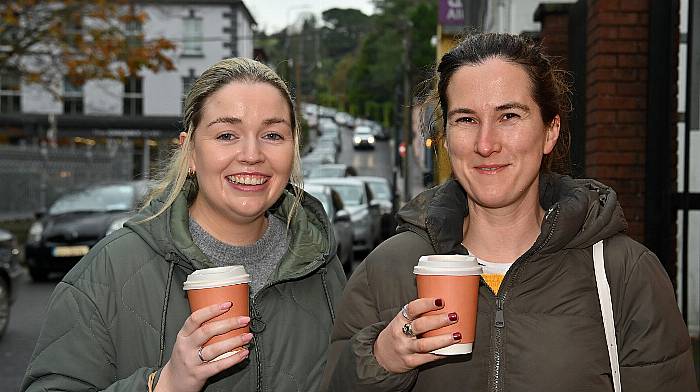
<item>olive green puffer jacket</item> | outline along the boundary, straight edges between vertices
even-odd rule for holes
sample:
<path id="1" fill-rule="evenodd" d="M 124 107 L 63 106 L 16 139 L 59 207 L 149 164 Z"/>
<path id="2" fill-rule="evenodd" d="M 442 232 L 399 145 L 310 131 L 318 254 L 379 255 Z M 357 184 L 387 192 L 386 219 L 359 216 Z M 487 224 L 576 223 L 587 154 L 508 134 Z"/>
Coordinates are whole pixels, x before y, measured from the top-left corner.
<path id="1" fill-rule="evenodd" d="M 421 255 L 467 253 L 462 244 L 463 217 L 468 214 L 466 196 L 459 183 L 452 181 L 419 195 L 399 212 L 400 233 L 383 243 L 368 256 L 349 281 L 340 304 L 322 390 L 339 391 L 410 391 L 433 392 L 467 391 L 474 392 L 613 391 L 608 355 L 593 269 L 592 245 L 604 239 L 605 268 L 611 289 L 623 392 L 684 392 L 697 391 L 688 332 L 679 312 L 668 276 L 653 253 L 623 234 L 626 224 L 613 190 L 593 180 L 579 180 L 547 174 L 540 180 L 540 202 L 546 213 L 539 236 L 533 246 L 513 264 L 502 282 L 497 297 L 482 280 L 479 293 L 476 337 L 472 354 L 445 358 L 402 374 L 392 374 L 383 369 L 373 356 L 372 348 L 378 334 L 400 311 L 401 306 L 417 297 L 413 267 Z"/>
<path id="2" fill-rule="evenodd" d="M 147 391 L 147 376 L 163 367 L 169 358 L 178 332 L 191 312 L 182 286 L 187 275 L 196 269 L 212 266 L 210 260 L 193 244 L 188 228 L 187 200 L 193 197 L 192 185 L 186 185 L 173 206 L 160 216 L 144 223 L 135 223 L 159 209 L 162 204 L 156 201 L 123 228 L 101 241 L 58 284 L 50 300 L 47 317 L 23 383 L 22 391 Z M 289 228 L 290 248 L 280 262 L 270 281 L 251 300 L 251 330 L 254 334 L 249 359 L 211 378 L 202 391 L 276 391 L 305 392 L 318 390 L 325 361 L 336 300 L 340 297 L 346 278 L 335 254 L 333 231 L 320 203 L 307 195 L 296 212 Z M 286 191 L 271 212 L 286 222 L 294 197 Z"/>

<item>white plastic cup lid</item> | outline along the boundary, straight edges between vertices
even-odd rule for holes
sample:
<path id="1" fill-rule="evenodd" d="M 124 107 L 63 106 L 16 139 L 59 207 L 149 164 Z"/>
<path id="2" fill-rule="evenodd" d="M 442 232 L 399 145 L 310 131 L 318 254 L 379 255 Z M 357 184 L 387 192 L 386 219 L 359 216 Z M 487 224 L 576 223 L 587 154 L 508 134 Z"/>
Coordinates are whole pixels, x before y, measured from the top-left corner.
<path id="1" fill-rule="evenodd" d="M 183 285 L 183 290 L 189 290 L 221 287 L 252 282 L 250 276 L 242 265 L 236 265 L 234 266 L 216 267 L 197 270 L 190 274 Z"/>
<path id="2" fill-rule="evenodd" d="M 474 256 L 464 255 L 458 255 L 429 255 L 420 257 L 418 263 L 414 268 L 413 272 L 417 275 L 441 275 L 456 276 L 479 275 L 482 273 L 482 268 L 478 263 Z"/>

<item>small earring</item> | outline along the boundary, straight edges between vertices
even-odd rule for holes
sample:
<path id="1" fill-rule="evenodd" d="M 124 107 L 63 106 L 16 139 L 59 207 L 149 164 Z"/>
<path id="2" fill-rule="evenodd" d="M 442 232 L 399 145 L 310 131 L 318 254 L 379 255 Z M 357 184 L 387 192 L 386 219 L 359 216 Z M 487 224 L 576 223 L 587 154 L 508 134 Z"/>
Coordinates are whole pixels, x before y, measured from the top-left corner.
<path id="1" fill-rule="evenodd" d="M 187 171 L 187 177 L 189 178 L 191 178 L 195 177 L 196 173 L 196 171 L 190 167 L 189 167 Z"/>

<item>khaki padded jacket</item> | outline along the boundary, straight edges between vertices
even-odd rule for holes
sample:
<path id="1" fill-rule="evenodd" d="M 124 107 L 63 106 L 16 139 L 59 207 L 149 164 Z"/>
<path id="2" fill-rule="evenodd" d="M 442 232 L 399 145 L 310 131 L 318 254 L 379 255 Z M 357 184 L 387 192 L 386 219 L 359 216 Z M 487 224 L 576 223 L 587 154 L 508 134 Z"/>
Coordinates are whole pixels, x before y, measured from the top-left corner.
<path id="1" fill-rule="evenodd" d="M 49 302 L 47 317 L 23 382 L 22 391 L 123 391 L 146 392 L 148 375 L 163 368 L 170 356 L 177 334 L 190 312 L 183 285 L 187 275 L 196 269 L 212 266 L 210 261 L 194 244 L 189 233 L 187 202 L 197 190 L 188 182 L 172 207 L 159 217 L 144 223 L 135 223 L 159 209 L 162 203 L 155 202 L 125 226 L 96 245 L 57 286 Z M 296 211 L 290 227 L 290 248 L 280 262 L 270 281 L 251 300 L 251 329 L 255 337 L 251 343 L 249 359 L 211 378 L 202 391 L 260 391 L 305 392 L 318 390 L 325 361 L 336 304 L 345 283 L 345 274 L 335 254 L 333 231 L 320 203 L 306 194 L 301 208 Z M 286 191 L 279 201 L 270 211 L 286 222 L 294 197 Z"/>
<path id="2" fill-rule="evenodd" d="M 442 359 L 402 374 L 390 374 L 378 364 L 372 353 L 373 345 L 379 333 L 400 311 L 401 306 L 417 297 L 413 267 L 421 255 L 467 253 L 461 244 L 463 219 L 468 214 L 466 196 L 460 185 L 454 180 L 420 194 L 399 212 L 399 233 L 373 251 L 350 278 L 342 299 L 333 332 L 330 352 L 322 390 L 337 391 L 468 391 L 472 392 L 613 391 L 611 373 L 593 269 L 592 245 L 603 238 L 606 274 L 611 288 L 623 392 L 697 392 L 688 332 L 680 314 L 668 276 L 653 253 L 623 234 L 626 224 L 613 190 L 593 180 L 577 180 L 556 175 L 542 175 L 540 181 L 540 201 L 546 213 L 539 236 L 532 247 L 513 264 L 501 285 L 498 298 L 482 280 L 479 291 L 477 330 L 472 354 Z M 496 322 L 497 316 L 503 320 L 502 324 Z"/>

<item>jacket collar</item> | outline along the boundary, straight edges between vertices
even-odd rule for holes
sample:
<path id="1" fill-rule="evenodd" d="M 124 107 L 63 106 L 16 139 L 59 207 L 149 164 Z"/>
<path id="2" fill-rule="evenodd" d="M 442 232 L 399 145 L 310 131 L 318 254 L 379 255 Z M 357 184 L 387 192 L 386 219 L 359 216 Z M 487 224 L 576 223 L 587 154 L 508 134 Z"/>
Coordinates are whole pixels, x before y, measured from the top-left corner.
<path id="1" fill-rule="evenodd" d="M 163 204 L 163 200 L 155 200 L 149 205 L 143 208 L 138 215 L 130 220 L 125 226 L 130 228 L 135 232 L 157 252 L 167 259 L 175 254 L 174 262 L 188 270 L 214 267 L 212 263 L 193 242 L 189 229 L 189 206 L 198 191 L 196 182 L 188 179 L 174 202 L 164 213 L 153 219 L 145 222 L 139 222 L 157 212 Z M 301 205 L 296 209 L 288 226 L 289 248 L 271 279 L 287 279 L 308 274 L 326 264 L 335 254 L 335 240 L 331 224 L 323 211 L 322 203 L 305 193 Z M 287 223 L 295 200 L 292 185 L 288 185 L 279 200 L 268 211 Z"/>
<path id="2" fill-rule="evenodd" d="M 565 248 L 589 247 L 600 239 L 607 238 L 626 229 L 626 223 L 614 190 L 595 180 L 579 180 L 556 174 L 541 174 L 539 190 L 541 206 L 547 213 L 542 224 L 542 231 L 534 246 L 543 253 L 552 253 Z M 425 191 L 406 204 L 398 213 L 399 232 L 409 230 L 417 233 L 429 241 L 437 254 L 464 253 L 464 248 L 460 245 L 463 238 L 463 218 L 468 215 L 467 196 L 464 190 L 456 180 L 451 179 L 443 184 Z"/>

